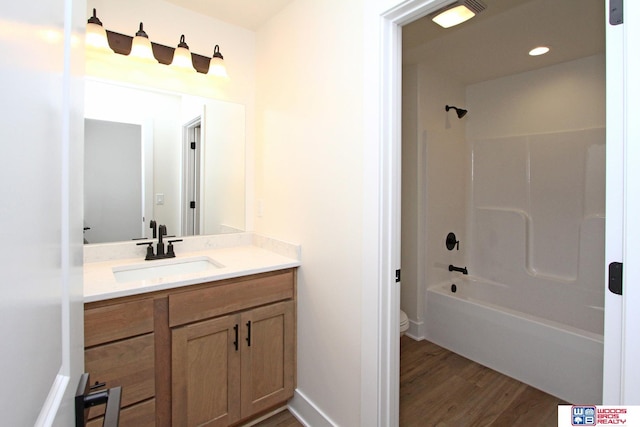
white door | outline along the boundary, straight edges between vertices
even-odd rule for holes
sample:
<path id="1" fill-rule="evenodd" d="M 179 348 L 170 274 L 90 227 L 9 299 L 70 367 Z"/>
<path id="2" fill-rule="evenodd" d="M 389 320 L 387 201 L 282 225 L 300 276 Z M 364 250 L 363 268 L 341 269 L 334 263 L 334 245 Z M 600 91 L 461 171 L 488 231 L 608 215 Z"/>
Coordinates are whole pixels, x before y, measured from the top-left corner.
<path id="1" fill-rule="evenodd" d="M 637 191 L 640 179 L 637 166 L 640 158 L 637 147 L 639 127 L 636 119 L 640 111 L 637 98 L 640 92 L 636 79 L 629 77 L 639 74 L 637 55 L 631 48 L 640 42 L 637 22 L 640 17 L 640 10 L 637 4 L 625 2 L 624 23 L 614 25 L 608 13 L 607 38 L 607 184 L 606 263 L 619 262 L 623 263 L 623 295 L 617 295 L 609 290 L 605 290 L 605 345 L 603 375 L 603 404 L 638 404 L 640 400 L 640 386 L 637 381 L 625 381 L 626 378 L 638 378 L 639 372 L 635 362 L 639 353 L 638 340 L 631 337 L 638 337 L 638 311 L 633 309 L 640 302 L 638 292 L 633 285 L 637 283 L 640 275 L 637 266 L 640 259 L 637 220 L 639 213 Z"/>
<path id="2" fill-rule="evenodd" d="M 626 1 L 624 5 L 624 23 L 616 25 L 608 23 L 606 31 L 607 39 L 607 182 L 606 263 L 619 262 L 623 264 L 622 295 L 613 294 L 610 290 L 605 290 L 605 347 L 603 373 L 603 404 L 640 404 L 640 366 L 637 362 L 640 351 L 640 315 L 637 308 L 640 303 L 640 269 L 639 265 L 640 259 L 640 198 L 637 193 L 640 186 L 640 172 L 638 168 L 640 161 L 640 124 L 637 119 L 640 115 L 640 85 L 637 78 L 640 72 L 640 61 L 636 50 L 640 43 L 640 3 Z M 606 1 L 608 8 L 617 3 L 622 7 L 622 2 Z"/>
<path id="3" fill-rule="evenodd" d="M 624 1 L 625 36 L 624 46 L 625 87 L 625 155 L 625 195 L 624 199 L 625 213 L 625 236 L 623 250 L 624 258 L 623 329 L 623 372 L 622 405 L 640 405 L 640 339 L 640 272 L 640 167 L 640 114 L 640 56 L 638 52 L 640 45 L 640 1 Z"/>
<path id="4" fill-rule="evenodd" d="M 3 369 L 3 380 L 0 386 L 1 424 L 9 426 L 56 425 L 73 426 L 73 395 L 83 366 L 82 355 L 82 73 L 82 42 L 72 44 L 71 31 L 80 32 L 73 38 L 81 40 L 86 11 L 84 2 L 72 0 L 35 0 L 35 2 L 0 2 L 0 77 L 2 113 L 0 117 L 0 157 L 3 162 L 0 172 L 0 237 L 1 290 L 0 307 L 0 359 Z"/>
<path id="5" fill-rule="evenodd" d="M 144 151 L 141 125 L 91 119 L 86 118 L 84 136 L 84 225 L 89 228 L 85 233 L 86 243 L 100 243 L 131 240 L 145 237 L 147 231 L 144 227 L 143 215 L 143 192 L 144 188 L 143 171 L 143 159 Z"/>
<path id="6" fill-rule="evenodd" d="M 607 113 L 606 126 L 607 130 L 606 145 L 606 227 L 605 260 L 607 267 L 612 263 L 623 261 L 622 244 L 624 235 L 623 222 L 623 198 L 624 168 L 623 145 L 624 138 L 623 128 L 624 70 L 622 66 L 624 55 L 623 42 L 622 44 L 624 25 L 612 25 L 608 23 L 606 27 L 607 99 L 606 109 Z M 605 289 L 605 340 L 603 370 L 603 403 L 613 405 L 621 403 L 621 378 L 622 312 L 622 297 Z M 608 282 L 608 269 L 606 269 L 607 278 Z"/>

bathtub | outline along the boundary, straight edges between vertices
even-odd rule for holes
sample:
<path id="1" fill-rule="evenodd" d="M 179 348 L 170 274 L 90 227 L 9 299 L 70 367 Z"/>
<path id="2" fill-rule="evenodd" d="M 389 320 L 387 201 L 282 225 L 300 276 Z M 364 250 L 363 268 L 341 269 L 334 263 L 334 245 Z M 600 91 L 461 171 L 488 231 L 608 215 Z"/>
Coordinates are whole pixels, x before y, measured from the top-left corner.
<path id="1" fill-rule="evenodd" d="M 603 308 L 589 305 L 570 310 L 565 306 L 566 316 L 561 312 L 545 319 L 527 312 L 527 298 L 522 303 L 510 297 L 511 287 L 470 278 L 464 278 L 436 285 L 427 289 L 425 329 L 426 339 L 474 361 L 516 379 L 573 404 L 598 404 L 602 403 L 603 317 Z M 554 300 L 547 305 L 564 304 Z M 456 284 L 456 293 L 452 292 L 451 285 Z"/>

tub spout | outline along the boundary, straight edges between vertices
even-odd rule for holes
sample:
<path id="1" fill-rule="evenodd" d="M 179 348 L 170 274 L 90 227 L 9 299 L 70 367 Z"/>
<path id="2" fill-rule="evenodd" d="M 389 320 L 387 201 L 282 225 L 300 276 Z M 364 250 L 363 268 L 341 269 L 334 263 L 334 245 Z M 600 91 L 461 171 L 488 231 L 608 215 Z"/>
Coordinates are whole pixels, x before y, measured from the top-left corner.
<path id="1" fill-rule="evenodd" d="M 454 266 L 455 265 L 449 265 L 449 271 L 456 271 L 461 273 L 465 275 L 468 275 L 468 271 L 466 267 L 463 268 Z"/>

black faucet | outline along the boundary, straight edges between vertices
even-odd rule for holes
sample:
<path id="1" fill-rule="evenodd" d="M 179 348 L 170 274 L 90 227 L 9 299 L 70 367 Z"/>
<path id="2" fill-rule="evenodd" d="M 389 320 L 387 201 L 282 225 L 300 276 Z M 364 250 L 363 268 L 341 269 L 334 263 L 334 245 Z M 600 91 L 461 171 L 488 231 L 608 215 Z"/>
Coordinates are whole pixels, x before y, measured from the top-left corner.
<path id="1" fill-rule="evenodd" d="M 151 220 L 150 223 L 150 227 L 153 231 L 152 232 L 152 236 L 153 238 L 157 238 L 157 224 L 155 220 Z"/>
<path id="2" fill-rule="evenodd" d="M 175 251 L 174 253 L 173 243 L 182 241 L 182 239 L 169 240 L 168 243 L 167 252 L 165 253 L 163 237 L 167 235 L 167 230 L 166 225 L 159 225 L 157 229 L 157 236 L 158 240 L 155 254 L 153 248 L 153 242 L 145 242 L 137 243 L 137 245 L 148 245 L 145 260 L 154 260 L 158 259 L 171 258 L 175 257 Z M 152 220 L 151 223 L 152 226 L 150 227 L 154 229 L 154 237 L 156 237 L 156 230 L 155 228 L 156 222 Z"/>
<path id="3" fill-rule="evenodd" d="M 166 236 L 167 232 L 166 225 L 160 225 L 158 228 L 158 240 L 156 253 L 156 257 L 163 257 L 165 254 L 164 249 L 163 236 Z"/>
<path id="4" fill-rule="evenodd" d="M 468 271 L 466 267 L 463 268 L 454 266 L 455 265 L 449 265 L 449 268 L 448 268 L 450 272 L 452 271 L 456 271 L 461 273 L 465 275 L 468 275 Z"/>

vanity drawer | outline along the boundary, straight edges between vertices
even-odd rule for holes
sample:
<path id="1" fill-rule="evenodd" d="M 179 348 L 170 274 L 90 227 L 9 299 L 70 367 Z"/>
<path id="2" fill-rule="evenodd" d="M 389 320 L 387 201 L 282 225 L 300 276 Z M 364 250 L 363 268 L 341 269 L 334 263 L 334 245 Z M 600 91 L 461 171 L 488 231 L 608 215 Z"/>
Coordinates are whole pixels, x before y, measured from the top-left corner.
<path id="1" fill-rule="evenodd" d="M 155 399 L 150 399 L 150 400 L 125 408 L 120 411 L 119 423 L 119 427 L 154 427 L 156 424 Z M 103 427 L 104 416 L 92 420 L 87 423 L 86 427 Z"/>
<path id="2" fill-rule="evenodd" d="M 287 270 L 267 274 L 252 276 L 248 278 L 240 278 L 218 285 L 169 295 L 169 322 L 171 327 L 221 315 L 282 300 L 294 298 L 294 270 Z"/>
<path id="3" fill-rule="evenodd" d="M 153 310 L 154 304 L 151 298 L 146 299 L 93 308 L 89 308 L 85 310 L 85 347 L 88 347 L 138 335 L 153 332 L 154 327 Z"/>
<path id="4" fill-rule="evenodd" d="M 91 348 L 85 350 L 85 370 L 89 373 L 92 382 L 105 382 L 107 388 L 122 386 L 121 407 L 123 408 L 138 402 L 154 397 L 155 393 L 155 362 L 154 333 Z M 93 418 L 104 413 L 104 404 L 91 408 L 89 417 Z"/>

